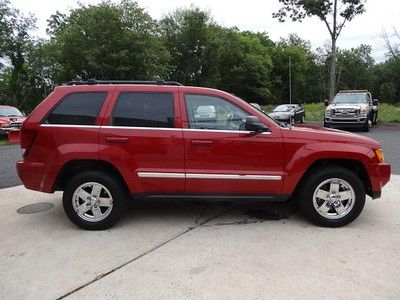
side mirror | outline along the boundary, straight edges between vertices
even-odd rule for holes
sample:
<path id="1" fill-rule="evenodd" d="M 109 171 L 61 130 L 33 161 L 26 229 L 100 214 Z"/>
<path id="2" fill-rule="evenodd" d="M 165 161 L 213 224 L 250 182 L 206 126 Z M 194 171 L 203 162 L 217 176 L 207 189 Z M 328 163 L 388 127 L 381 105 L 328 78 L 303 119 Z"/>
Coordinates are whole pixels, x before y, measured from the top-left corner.
<path id="1" fill-rule="evenodd" d="M 373 104 L 374 106 L 378 105 L 378 101 L 379 103 L 378 99 L 373 99 Z"/>
<path id="2" fill-rule="evenodd" d="M 329 100 L 325 99 L 324 101 L 324 105 L 327 107 L 329 104 Z"/>
<path id="3" fill-rule="evenodd" d="M 262 123 L 260 121 L 257 117 L 253 116 L 248 116 L 246 119 L 245 125 L 245 129 L 248 131 L 251 131 L 256 133 L 260 133 L 264 132 L 269 131 L 268 127 Z"/>

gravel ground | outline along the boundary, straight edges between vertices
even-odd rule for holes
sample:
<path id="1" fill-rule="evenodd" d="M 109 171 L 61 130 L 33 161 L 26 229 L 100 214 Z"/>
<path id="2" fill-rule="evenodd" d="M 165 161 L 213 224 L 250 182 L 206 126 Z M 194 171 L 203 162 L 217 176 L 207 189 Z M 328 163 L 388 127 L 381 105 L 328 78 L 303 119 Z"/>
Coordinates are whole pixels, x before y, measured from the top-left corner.
<path id="1" fill-rule="evenodd" d="M 395 124 L 391 125 L 378 125 L 373 127 L 370 132 L 366 133 L 362 132 L 356 132 L 376 139 L 382 144 L 384 152 L 385 160 L 391 164 L 393 174 L 400 174 L 400 124 Z M 13 186 L 20 185 L 21 183 L 17 175 L 15 165 L 17 161 L 21 159 L 21 151 L 18 145 L 9 145 L 5 146 L 0 146 L 0 189 Z M 312 126 L 319 125 L 319 123 L 312 122 Z"/>

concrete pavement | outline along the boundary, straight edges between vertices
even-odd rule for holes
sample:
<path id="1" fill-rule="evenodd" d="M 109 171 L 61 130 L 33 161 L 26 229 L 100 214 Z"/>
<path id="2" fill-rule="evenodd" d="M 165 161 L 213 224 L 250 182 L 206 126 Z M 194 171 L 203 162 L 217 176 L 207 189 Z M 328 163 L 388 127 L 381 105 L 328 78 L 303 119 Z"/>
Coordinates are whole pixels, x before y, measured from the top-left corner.
<path id="1" fill-rule="evenodd" d="M 26 190 L 20 186 L 0 190 L 0 299 L 50 299 L 61 297 L 77 299 L 86 298 L 152 299 L 207 298 L 241 299 L 274 298 L 349 298 L 353 299 L 372 298 L 398 299 L 400 295 L 400 188 L 400 175 L 393 175 L 390 183 L 384 188 L 382 200 L 368 200 L 361 216 L 354 222 L 346 227 L 333 229 L 316 227 L 305 220 L 296 212 L 292 212 L 288 204 L 268 204 L 267 209 L 290 217 L 273 221 L 250 218 L 247 211 L 260 209 L 256 206 L 221 203 L 194 204 L 175 201 L 140 202 L 133 205 L 124 220 L 110 230 L 99 232 L 83 231 L 74 226 L 65 216 L 61 204 L 61 194 L 48 195 Z M 53 202 L 55 207 L 45 212 L 23 216 L 15 212 L 20 206 L 39 202 Z"/>

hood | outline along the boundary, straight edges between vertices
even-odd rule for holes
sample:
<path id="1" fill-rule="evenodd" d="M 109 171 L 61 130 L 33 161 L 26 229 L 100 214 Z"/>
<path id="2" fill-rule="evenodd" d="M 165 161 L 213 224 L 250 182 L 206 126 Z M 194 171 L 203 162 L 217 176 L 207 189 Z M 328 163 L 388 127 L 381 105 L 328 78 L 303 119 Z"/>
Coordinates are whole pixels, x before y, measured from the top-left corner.
<path id="1" fill-rule="evenodd" d="M 289 136 L 297 137 L 308 140 L 326 142 L 339 142 L 352 144 L 356 144 L 364 146 L 375 149 L 381 148 L 380 143 L 374 139 L 358 134 L 341 130 L 328 128 L 307 127 L 293 126 L 287 131 L 291 130 Z"/>
<path id="2" fill-rule="evenodd" d="M 267 115 L 273 118 L 280 117 L 290 117 L 291 115 L 291 113 L 289 112 L 273 112 L 271 113 L 270 113 Z"/>
<path id="3" fill-rule="evenodd" d="M 333 109 L 337 110 L 338 109 L 367 109 L 369 105 L 366 103 L 340 103 L 336 104 L 331 104 L 326 108 L 329 109 Z"/>
<path id="4" fill-rule="evenodd" d="M 0 124 L 9 123 L 22 123 L 26 118 L 26 117 L 19 116 L 21 117 L 14 116 L 10 117 L 6 116 L 0 116 Z"/>

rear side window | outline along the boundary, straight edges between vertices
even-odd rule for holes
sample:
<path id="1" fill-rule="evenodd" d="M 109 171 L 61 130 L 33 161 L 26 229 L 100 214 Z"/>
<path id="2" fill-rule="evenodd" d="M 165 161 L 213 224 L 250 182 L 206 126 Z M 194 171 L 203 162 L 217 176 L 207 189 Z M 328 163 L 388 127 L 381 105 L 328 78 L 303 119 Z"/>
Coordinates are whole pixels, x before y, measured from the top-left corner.
<path id="1" fill-rule="evenodd" d="M 44 124 L 58 124 L 81 125 L 94 125 L 106 96 L 106 92 L 86 92 L 84 93 L 73 93 L 66 96 L 55 108 L 45 120 Z"/>
<path id="2" fill-rule="evenodd" d="M 148 93 L 124 92 L 119 96 L 113 112 L 112 121 L 112 125 L 117 126 L 142 127 L 155 127 L 174 128 L 174 114 L 173 95 L 169 93 Z"/>

